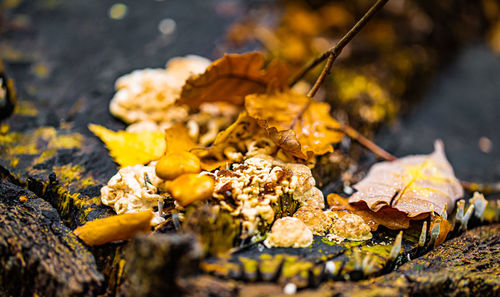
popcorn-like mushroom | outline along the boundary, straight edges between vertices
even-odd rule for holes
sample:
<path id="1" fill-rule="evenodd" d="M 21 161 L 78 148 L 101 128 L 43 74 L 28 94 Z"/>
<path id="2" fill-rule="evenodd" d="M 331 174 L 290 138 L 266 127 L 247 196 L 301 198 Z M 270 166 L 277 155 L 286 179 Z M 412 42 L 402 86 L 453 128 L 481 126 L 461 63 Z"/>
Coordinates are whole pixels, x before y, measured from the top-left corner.
<path id="1" fill-rule="evenodd" d="M 136 70 L 129 74 L 123 76 L 118 79 L 115 85 L 117 91 L 110 103 L 110 110 L 113 115 L 121 119 L 127 123 L 131 123 L 145 121 L 151 121 L 156 122 L 181 120 L 188 116 L 188 109 L 183 106 L 176 106 L 174 104 L 180 92 L 180 88 L 176 86 L 172 86 L 172 81 L 176 81 L 175 76 L 162 69 L 144 69 L 140 70 Z"/>
<path id="2" fill-rule="evenodd" d="M 304 222 L 309 229 L 313 232 L 313 234 L 322 236 L 326 234 L 329 230 L 332 225 L 332 220 L 320 209 L 311 209 L 306 207 L 302 207 L 294 213 L 293 217 L 297 218 Z"/>
<path id="3" fill-rule="evenodd" d="M 180 94 L 183 85 L 185 81 L 190 75 L 202 73 L 211 62 L 204 58 L 196 56 L 188 56 L 183 58 L 175 58 L 170 60 L 166 69 L 149 69 L 137 70 L 121 77 L 117 80 L 115 86 L 117 91 L 110 103 L 110 110 L 113 115 L 121 119 L 127 123 L 132 123 L 146 121 L 169 123 L 179 120 L 184 120 L 188 115 L 188 109 L 187 107 L 174 104 Z"/>
<path id="4" fill-rule="evenodd" d="M 198 157 L 190 152 L 185 152 L 181 151 L 179 152 L 175 152 L 169 153 L 161 157 L 156 165 L 156 172 L 157 176 L 163 179 L 167 180 L 171 180 L 177 178 L 183 174 L 190 173 L 197 173 L 201 172 L 200 161 Z"/>
<path id="5" fill-rule="evenodd" d="M 242 218 L 243 234 L 252 235 L 256 233 L 261 223 L 271 224 L 275 219 L 275 208 L 284 195 L 289 195 L 290 199 L 298 206 L 306 205 L 313 209 L 320 209 L 324 207 L 323 196 L 320 190 L 314 187 L 314 180 L 310 170 L 307 166 L 300 164 L 284 163 L 266 155 L 260 155 L 246 159 L 243 163 L 233 165 L 232 170 L 218 170 L 214 173 L 216 180 L 214 197 L 220 200 L 221 207 L 231 212 L 232 216 L 238 216 Z"/>
<path id="6" fill-rule="evenodd" d="M 142 211 L 150 211 L 159 204 L 157 203 L 164 200 L 164 196 L 159 193 L 165 187 L 164 183 L 155 173 L 155 166 L 149 166 L 138 165 L 121 168 L 109 181 L 107 185 L 101 188 L 101 199 L 102 203 L 113 208 L 117 214 L 134 213 Z M 153 224 L 158 224 L 162 222 L 161 214 L 156 212 L 153 220 Z"/>
<path id="7" fill-rule="evenodd" d="M 333 212 L 328 212 L 329 217 L 333 219 L 333 224 L 330 230 L 332 237 L 344 239 L 348 239 L 354 241 L 359 241 L 368 240 L 372 238 L 371 230 L 369 225 L 365 223 L 362 217 L 353 213 L 332 211 Z"/>
<path id="8" fill-rule="evenodd" d="M 271 232 L 267 239 L 263 242 L 268 248 L 273 247 L 292 247 L 296 248 L 307 247 L 311 245 L 313 241 L 313 234 L 305 224 L 300 220 L 296 218 L 290 217 L 286 217 L 276 220 L 271 229 Z"/>
<path id="9" fill-rule="evenodd" d="M 207 199 L 211 197 L 214 189 L 214 179 L 208 175 L 190 174 L 183 174 L 170 183 L 168 188 L 173 198 L 182 206 L 186 206 L 196 201 L 201 200 Z"/>

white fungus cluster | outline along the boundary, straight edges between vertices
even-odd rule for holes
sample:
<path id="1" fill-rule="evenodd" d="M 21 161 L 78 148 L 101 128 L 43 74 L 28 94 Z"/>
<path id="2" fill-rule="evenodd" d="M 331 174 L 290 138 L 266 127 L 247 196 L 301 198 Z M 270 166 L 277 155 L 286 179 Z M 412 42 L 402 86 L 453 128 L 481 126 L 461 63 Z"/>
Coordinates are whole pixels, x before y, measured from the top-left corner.
<path id="1" fill-rule="evenodd" d="M 292 217 L 284 217 L 279 219 L 274 223 L 269 236 L 264 242 L 264 245 L 269 248 L 272 247 L 289 247 L 300 248 L 307 247 L 312 244 L 313 240 L 313 234 L 311 230 L 299 219 Z"/>
<path id="2" fill-rule="evenodd" d="M 184 106 L 179 106 L 174 104 L 178 98 L 182 88 L 187 78 L 193 74 L 198 74 L 203 72 L 210 63 L 208 59 L 192 55 L 181 58 L 173 58 L 168 63 L 166 69 L 147 69 L 137 70 L 121 77 L 116 82 L 115 87 L 117 91 L 110 103 L 110 110 L 112 114 L 129 124 L 135 123 L 128 129 L 132 130 L 151 129 L 153 125 L 163 128 L 174 121 L 185 119 L 188 115 L 188 109 Z"/>
<path id="3" fill-rule="evenodd" d="M 137 165 L 122 168 L 109 180 L 107 185 L 101 188 L 101 199 L 102 203 L 113 208 L 117 214 L 133 213 L 147 210 L 151 210 L 158 205 L 158 202 L 163 201 L 164 197 L 158 193 L 163 187 L 164 181 L 157 177 L 155 171 L 155 166 L 151 165 L 149 166 Z M 152 222 L 154 224 L 162 223 L 163 219 L 157 211 Z"/>
<path id="4" fill-rule="evenodd" d="M 268 156 L 261 155 L 244 160 L 244 163 L 233 165 L 232 170 L 217 170 L 214 174 L 216 181 L 214 192 L 214 197 L 220 200 L 221 207 L 230 211 L 232 215 L 242 217 L 243 232 L 250 235 L 256 232 L 261 220 L 269 224 L 273 222 L 275 218 L 273 207 L 282 195 L 289 195 L 301 205 L 316 205 L 320 207 L 324 207 L 323 197 L 319 189 L 315 188 L 310 169 L 301 164 L 289 164 L 274 160 Z"/>

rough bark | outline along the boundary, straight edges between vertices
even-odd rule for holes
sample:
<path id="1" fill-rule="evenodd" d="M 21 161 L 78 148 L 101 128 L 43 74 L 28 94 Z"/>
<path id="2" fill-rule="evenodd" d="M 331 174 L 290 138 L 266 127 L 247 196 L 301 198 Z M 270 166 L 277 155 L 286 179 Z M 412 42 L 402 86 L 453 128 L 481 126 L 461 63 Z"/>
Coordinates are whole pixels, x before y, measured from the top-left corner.
<path id="1" fill-rule="evenodd" d="M 450 240 L 423 256 L 406 263 L 390 274 L 371 279 L 358 282 L 349 282 L 329 281 L 317 288 L 300 291 L 297 296 L 430 296 L 498 296 L 500 292 L 500 224 L 494 224 L 473 229 L 454 239 Z M 240 296 L 274 296 L 283 294 L 283 287 L 275 285 L 263 286 L 259 284 L 252 285 L 242 285 L 238 287 Z"/>
<path id="2" fill-rule="evenodd" d="M 4 181 L 0 185 L 0 290 L 11 296 L 32 296 L 36 294 L 43 296 L 91 296 L 100 291 L 104 278 L 97 268 L 94 257 L 79 241 L 69 228 L 63 225 L 57 211 L 48 203 L 27 190 Z"/>

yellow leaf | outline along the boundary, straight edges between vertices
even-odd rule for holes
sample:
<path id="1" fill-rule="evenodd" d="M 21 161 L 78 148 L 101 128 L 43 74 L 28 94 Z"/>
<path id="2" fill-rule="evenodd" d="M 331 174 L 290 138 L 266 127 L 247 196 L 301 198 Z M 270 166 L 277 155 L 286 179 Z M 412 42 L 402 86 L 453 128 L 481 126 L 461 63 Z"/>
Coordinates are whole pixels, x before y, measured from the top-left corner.
<path id="1" fill-rule="evenodd" d="M 244 97 L 249 94 L 259 93 L 263 93 L 270 90 L 285 89 L 288 73 L 284 64 L 277 62 L 271 63 L 264 71 L 264 58 L 262 54 L 257 52 L 242 54 L 227 54 L 222 58 L 212 63 L 203 74 L 195 75 L 188 79 L 183 87 L 179 101 L 180 104 L 186 104 L 192 107 L 199 107 L 202 103 L 220 101 L 240 105 L 244 104 Z"/>
<path id="2" fill-rule="evenodd" d="M 435 151 L 429 155 L 408 156 L 391 162 L 383 162 L 373 165 L 365 178 L 353 187 L 358 191 L 349 198 L 350 203 L 364 202 L 373 211 L 377 212 L 387 207 L 395 209 L 406 214 L 411 218 L 424 214 L 435 212 L 439 214 L 446 212 L 451 213 L 456 201 L 463 196 L 463 188 L 455 176 L 452 168 L 445 156 L 442 142 L 436 140 Z"/>
<path id="3" fill-rule="evenodd" d="M 140 232 L 147 232 L 151 231 L 151 221 L 153 217 L 153 213 L 150 211 L 143 211 L 143 212 L 124 214 L 112 216 L 87 222 L 84 225 L 77 228 L 73 231 L 76 235 L 88 245 L 93 246 L 121 240 L 128 240 L 134 235 Z"/>
<path id="4" fill-rule="evenodd" d="M 135 133 L 124 131 L 118 131 L 116 132 L 99 125 L 89 124 L 89 129 L 104 142 L 114 160 L 122 167 L 130 166 L 149 163 L 150 161 L 157 160 L 164 154 L 166 148 L 165 139 L 165 133 L 154 131 L 150 131 Z"/>
<path id="5" fill-rule="evenodd" d="M 330 116 L 330 108 L 328 104 L 314 101 L 305 95 L 299 94 L 291 91 L 277 93 L 260 95 L 256 94 L 248 95 L 245 100 L 245 106 L 249 116 L 255 118 L 262 127 L 266 128 L 272 139 L 282 148 L 284 152 L 301 159 L 307 160 L 311 159 L 314 155 L 321 155 L 333 151 L 332 144 L 338 143 L 344 136 L 342 133 L 334 129 L 340 126 L 338 122 Z"/>

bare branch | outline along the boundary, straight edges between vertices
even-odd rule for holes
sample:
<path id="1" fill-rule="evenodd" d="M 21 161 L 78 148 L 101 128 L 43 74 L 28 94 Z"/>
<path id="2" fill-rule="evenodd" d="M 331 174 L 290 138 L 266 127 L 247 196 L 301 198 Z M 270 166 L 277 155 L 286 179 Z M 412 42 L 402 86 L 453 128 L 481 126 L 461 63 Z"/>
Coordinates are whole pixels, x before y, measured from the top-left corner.
<path id="1" fill-rule="evenodd" d="M 373 16 L 377 12 L 389 1 L 387 0 L 378 0 L 365 14 L 342 38 L 335 46 L 331 48 L 327 51 L 304 67 L 292 80 L 289 85 L 291 87 L 293 86 L 301 79 L 311 70 L 322 62 L 327 59 L 333 55 L 333 57 L 329 67 L 326 71 L 328 73 L 330 70 L 331 66 L 335 60 L 340 54 L 343 49 L 353 38 L 367 23 Z M 329 65 L 325 65 L 325 69 L 326 67 Z"/>

